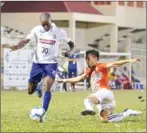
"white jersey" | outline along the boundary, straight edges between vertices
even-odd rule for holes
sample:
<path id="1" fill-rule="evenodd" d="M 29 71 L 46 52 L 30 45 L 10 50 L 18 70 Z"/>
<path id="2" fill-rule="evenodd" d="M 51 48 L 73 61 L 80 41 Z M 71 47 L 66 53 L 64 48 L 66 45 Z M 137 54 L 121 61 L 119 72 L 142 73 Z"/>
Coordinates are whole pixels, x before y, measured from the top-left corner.
<path id="1" fill-rule="evenodd" d="M 68 38 L 66 32 L 62 29 L 58 28 L 54 23 L 52 23 L 52 27 L 49 31 L 45 31 L 41 25 L 39 26 L 34 27 L 30 33 L 31 34 L 28 34 L 26 38 L 29 39 L 33 39 L 35 37 L 37 45 L 35 49 L 34 58 L 33 56 L 33 61 L 36 63 L 44 64 L 48 63 L 48 64 L 52 63 L 56 63 L 57 61 L 57 57 L 58 57 L 60 41 L 62 40 L 63 41 L 66 43 L 70 41 L 70 38 Z"/>

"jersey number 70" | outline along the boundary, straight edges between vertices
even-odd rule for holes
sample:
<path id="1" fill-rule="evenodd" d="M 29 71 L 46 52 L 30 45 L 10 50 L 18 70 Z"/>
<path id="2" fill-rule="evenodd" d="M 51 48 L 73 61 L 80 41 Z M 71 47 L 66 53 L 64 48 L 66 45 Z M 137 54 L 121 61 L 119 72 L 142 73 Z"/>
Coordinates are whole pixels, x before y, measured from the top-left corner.
<path id="1" fill-rule="evenodd" d="M 42 53 L 48 54 L 49 50 L 48 48 L 42 47 L 43 48 Z"/>

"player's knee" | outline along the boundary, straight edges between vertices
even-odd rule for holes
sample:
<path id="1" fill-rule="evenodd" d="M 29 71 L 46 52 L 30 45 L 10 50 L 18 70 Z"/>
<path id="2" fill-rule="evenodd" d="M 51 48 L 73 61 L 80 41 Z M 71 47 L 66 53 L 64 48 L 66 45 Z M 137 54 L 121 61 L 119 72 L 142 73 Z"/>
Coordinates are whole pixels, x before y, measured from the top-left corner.
<path id="1" fill-rule="evenodd" d="M 46 87 L 45 86 L 43 90 L 45 91 L 43 92 L 50 91 L 50 88 Z"/>
<path id="2" fill-rule="evenodd" d="M 100 103 L 98 99 L 96 99 L 98 98 L 94 96 L 90 96 L 87 98 L 91 100 L 93 104 L 99 104 Z"/>
<path id="3" fill-rule="evenodd" d="M 100 112 L 100 116 L 103 118 L 105 110 L 101 110 Z"/>
<path id="4" fill-rule="evenodd" d="M 34 90 L 33 92 L 32 88 L 28 88 L 28 93 L 29 95 L 33 94 Z"/>
<path id="5" fill-rule="evenodd" d="M 43 91 L 50 91 L 52 84 L 53 86 L 54 81 L 55 80 L 49 77 L 47 77 L 44 79 L 43 86 Z"/>
<path id="6" fill-rule="evenodd" d="M 33 94 L 37 86 L 37 84 L 35 83 L 29 83 L 28 92 L 29 95 Z"/>
<path id="7" fill-rule="evenodd" d="M 44 83 L 43 86 L 43 91 L 50 91 L 50 87 L 51 88 L 48 84 Z"/>
<path id="8" fill-rule="evenodd" d="M 100 116 L 101 120 L 105 121 L 109 121 L 108 120 L 110 113 L 109 109 L 105 109 L 100 111 Z"/>
<path id="9" fill-rule="evenodd" d="M 85 100 L 84 98 L 84 103 L 85 105 L 88 101 L 88 103 L 93 101 L 89 100 L 91 99 L 86 98 Z"/>

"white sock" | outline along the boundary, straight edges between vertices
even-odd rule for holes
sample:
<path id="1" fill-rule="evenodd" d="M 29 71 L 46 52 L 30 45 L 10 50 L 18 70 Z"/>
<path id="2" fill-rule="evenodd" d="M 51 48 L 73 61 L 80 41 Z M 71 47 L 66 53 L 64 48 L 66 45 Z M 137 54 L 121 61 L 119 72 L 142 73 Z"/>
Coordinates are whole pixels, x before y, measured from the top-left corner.
<path id="1" fill-rule="evenodd" d="M 85 99 L 84 100 L 84 104 L 86 109 L 89 110 L 93 110 L 93 104 L 91 100 L 87 98 Z"/>
<path id="2" fill-rule="evenodd" d="M 125 112 L 118 114 L 114 114 L 110 115 L 108 121 L 111 122 L 118 122 L 123 120 L 129 116 L 130 116 L 130 114 L 126 112 Z"/>

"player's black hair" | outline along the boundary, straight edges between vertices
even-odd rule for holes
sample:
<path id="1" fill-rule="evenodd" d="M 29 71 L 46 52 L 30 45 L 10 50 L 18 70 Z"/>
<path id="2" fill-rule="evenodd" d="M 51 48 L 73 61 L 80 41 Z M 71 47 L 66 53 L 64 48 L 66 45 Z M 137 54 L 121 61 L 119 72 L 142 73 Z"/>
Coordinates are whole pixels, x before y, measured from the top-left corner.
<path id="1" fill-rule="evenodd" d="M 89 54 L 96 56 L 99 60 L 99 51 L 93 50 L 87 50 L 86 53 L 86 59 Z"/>

